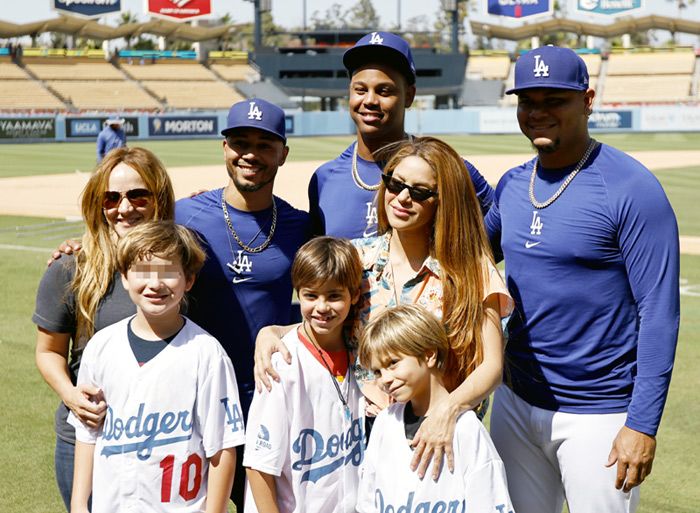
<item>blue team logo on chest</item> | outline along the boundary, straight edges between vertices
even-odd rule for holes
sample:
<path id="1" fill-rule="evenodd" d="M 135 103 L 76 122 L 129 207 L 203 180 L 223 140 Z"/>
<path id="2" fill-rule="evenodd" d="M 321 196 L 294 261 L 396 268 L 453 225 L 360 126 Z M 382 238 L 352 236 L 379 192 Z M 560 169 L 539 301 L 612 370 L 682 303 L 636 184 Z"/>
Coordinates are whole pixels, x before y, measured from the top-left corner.
<path id="1" fill-rule="evenodd" d="M 149 459 L 155 447 L 168 445 L 188 440 L 192 437 L 193 417 L 191 410 L 155 412 L 145 413 L 145 403 L 140 403 L 136 414 L 125 419 L 116 415 L 111 407 L 108 407 L 101 436 L 104 442 L 115 442 L 111 445 L 104 445 L 100 455 L 107 456 L 135 452 L 140 460 L 145 460 Z M 117 443 L 122 441 L 127 443 Z"/>
<path id="2" fill-rule="evenodd" d="M 362 462 L 364 445 L 364 436 L 361 419 L 355 418 L 352 422 L 348 430 L 339 434 L 332 434 L 326 439 L 322 433 L 310 428 L 301 430 L 297 438 L 292 445 L 293 452 L 298 455 L 298 459 L 292 462 L 292 470 L 302 472 L 301 482 L 316 482 L 323 477 L 330 474 L 346 465 L 350 464 L 356 467 Z"/>

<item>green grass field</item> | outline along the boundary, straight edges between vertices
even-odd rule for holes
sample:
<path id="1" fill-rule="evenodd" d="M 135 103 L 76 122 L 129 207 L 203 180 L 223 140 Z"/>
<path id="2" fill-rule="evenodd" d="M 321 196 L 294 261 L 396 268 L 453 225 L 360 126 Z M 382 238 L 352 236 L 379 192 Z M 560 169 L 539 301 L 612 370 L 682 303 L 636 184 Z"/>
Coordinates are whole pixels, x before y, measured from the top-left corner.
<path id="1" fill-rule="evenodd" d="M 14 176 L 61 173 L 91 170 L 95 164 L 95 144 L 90 142 L 80 143 L 27 144 L 0 144 L 0 178 Z M 221 140 L 149 141 L 134 141 L 130 144 L 146 147 L 155 152 L 168 167 L 175 166 L 214 165 L 222 162 Z M 624 151 L 657 150 L 684 150 L 700 148 L 700 133 L 646 133 L 642 134 L 600 134 L 595 137 Z M 449 135 L 441 137 L 463 155 L 478 154 L 510 154 L 530 151 L 529 144 L 522 135 Z M 329 160 L 338 155 L 352 140 L 350 136 L 334 137 L 294 137 L 289 139 L 290 152 L 289 161 Z"/>
<path id="2" fill-rule="evenodd" d="M 63 509 L 53 477 L 53 413 L 58 400 L 36 371 L 33 358 L 36 329 L 31 321 L 36 288 L 51 249 L 65 238 L 79 233 L 79 227 L 56 227 L 54 235 L 36 228 L 27 235 L 27 227 L 53 222 L 46 219 L 0 216 L 0 357 L 1 361 L 0 438 L 3 442 L 3 471 L 0 475 L 0 512 L 60 513 Z M 697 398 L 700 381 L 697 370 L 700 362 L 700 256 L 683 256 L 681 271 L 683 284 L 681 329 L 675 370 L 666 410 L 659 434 L 657 454 L 652 475 L 643 486 L 640 513 L 696 513 L 700 502 L 700 470 L 695 430 L 700 420 L 700 403 Z M 90 169 L 93 144 L 80 144 L 28 145 L 0 145 L 0 176 L 62 172 L 73 169 Z M 678 168 L 657 173 L 670 198 L 678 217 L 682 234 L 700 236 L 700 211 L 697 207 L 697 192 L 700 188 L 700 169 Z M 213 141 L 184 141 L 180 142 L 152 142 L 147 145 L 172 165 L 220 164 L 219 142 Z M 669 134 L 619 135 L 601 135 L 599 139 L 627 150 L 652 149 L 684 149 L 700 147 L 700 134 Z M 464 154 L 477 153 L 518 152 L 529 150 L 519 136 L 454 136 L 444 138 Z M 350 138 L 291 139 L 292 154 L 297 153 L 296 160 L 320 160 L 333 157 L 348 144 Z"/>

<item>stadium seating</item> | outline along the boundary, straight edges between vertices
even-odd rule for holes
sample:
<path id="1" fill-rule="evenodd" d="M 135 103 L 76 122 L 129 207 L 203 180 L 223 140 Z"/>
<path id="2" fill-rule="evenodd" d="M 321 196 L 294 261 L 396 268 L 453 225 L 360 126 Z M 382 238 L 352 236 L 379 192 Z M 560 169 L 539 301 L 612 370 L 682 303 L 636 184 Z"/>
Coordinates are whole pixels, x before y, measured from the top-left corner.
<path id="1" fill-rule="evenodd" d="M 607 76 L 603 95 L 603 103 L 652 103 L 675 102 L 685 102 L 691 100 L 690 91 L 691 77 L 688 73 L 684 75 Z"/>
<path id="2" fill-rule="evenodd" d="M 229 81 L 247 81 L 251 78 L 258 78 L 259 74 L 248 64 L 235 64 L 231 65 L 219 64 L 212 64 L 211 69 L 215 71 L 223 78 Z"/>
<path id="3" fill-rule="evenodd" d="M 161 108 L 159 103 L 135 84 L 124 80 L 101 81 L 67 80 L 57 80 L 46 82 L 55 90 L 78 109 L 93 110 L 105 109 L 109 110 L 140 109 L 148 110 Z"/>
<path id="4" fill-rule="evenodd" d="M 13 63 L 5 62 L 0 62 L 0 79 L 27 79 L 28 77 L 26 73 L 18 66 Z"/>
<path id="5" fill-rule="evenodd" d="M 121 73 L 113 66 L 106 62 L 83 62 L 71 63 L 67 62 L 58 64 L 35 64 L 27 63 L 27 69 L 39 78 L 43 80 L 123 80 Z"/>
<path id="6" fill-rule="evenodd" d="M 160 80 L 173 81 L 212 81 L 216 80 L 216 76 L 205 67 L 200 64 L 194 63 L 171 64 L 169 63 L 145 64 L 142 65 L 137 63 L 130 64 L 122 62 L 121 67 L 129 76 L 137 80 L 146 81 Z"/>
<path id="7" fill-rule="evenodd" d="M 613 53 L 609 56 L 607 76 L 652 75 L 674 75 L 689 74 L 693 74 L 695 57 L 692 51 L 622 53 Z"/>
<path id="8" fill-rule="evenodd" d="M 244 99 L 239 93 L 220 81 L 202 81 L 182 83 L 182 81 L 151 80 L 141 82 L 145 87 L 162 100 L 164 104 L 171 108 L 192 109 L 228 109 L 231 104 Z"/>
<path id="9" fill-rule="evenodd" d="M 691 82 L 695 64 L 695 54 L 689 50 L 670 51 L 612 53 L 608 60 L 607 73 L 603 95 L 603 103 L 654 103 L 685 102 L 692 100 L 691 93 Z"/>
<path id="10" fill-rule="evenodd" d="M 487 79 L 494 79 L 505 80 L 508 75 L 511 63 L 508 55 L 474 55 L 469 57 L 467 69 L 467 75 L 471 77 Z"/>
<path id="11" fill-rule="evenodd" d="M 65 110 L 65 105 L 38 83 L 34 81 L 25 79 L 8 79 L 3 75 L 0 81 L 0 110 L 5 111 L 48 110 Z"/>
<path id="12" fill-rule="evenodd" d="M 601 54 L 579 54 L 585 63 L 589 73 L 589 77 L 596 77 L 600 74 L 601 60 Z"/>

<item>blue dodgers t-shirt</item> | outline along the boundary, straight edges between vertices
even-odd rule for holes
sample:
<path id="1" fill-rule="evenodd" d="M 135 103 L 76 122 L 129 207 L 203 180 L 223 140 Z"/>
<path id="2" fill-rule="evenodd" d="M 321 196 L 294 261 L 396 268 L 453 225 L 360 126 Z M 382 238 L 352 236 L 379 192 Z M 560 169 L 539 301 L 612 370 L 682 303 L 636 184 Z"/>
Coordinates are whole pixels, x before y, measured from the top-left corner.
<path id="1" fill-rule="evenodd" d="M 309 204 L 313 233 L 353 239 L 371 237 L 377 235 L 377 216 L 376 191 L 368 191 L 355 184 L 352 174 L 352 161 L 353 149 L 356 143 L 352 143 L 342 154 L 335 159 L 324 164 L 317 169 L 311 179 L 308 190 Z M 484 215 L 493 203 L 494 191 L 475 167 L 471 163 L 464 161 L 468 170 Z M 357 161 L 358 176 L 366 185 L 377 185 L 380 181 L 381 169 L 378 163 L 365 160 L 358 156 Z"/>
<path id="2" fill-rule="evenodd" d="M 216 189 L 191 198 L 181 199 L 176 204 L 176 221 L 198 233 L 208 256 L 190 293 L 187 316 L 207 331 L 219 341 L 233 362 L 240 391 L 241 404 L 247 413 L 254 389 L 253 368 L 254 342 L 258 332 L 262 327 L 275 324 L 289 324 L 292 293 L 290 270 L 296 251 L 309 237 L 309 223 L 308 214 L 292 207 L 282 199 L 275 197 L 278 212 L 276 228 L 270 245 L 259 253 L 249 253 L 238 245 L 226 224 L 221 205 L 222 189 Z M 259 246 L 268 236 L 271 222 L 272 208 L 256 212 L 240 211 L 228 205 L 229 217 L 240 239 L 253 247 Z"/>
<path id="3" fill-rule="evenodd" d="M 501 252 L 505 258 L 507 285 L 516 304 L 508 326 L 505 379 L 516 393 L 531 404 L 546 409 L 577 413 L 607 413 L 628 411 L 627 427 L 653 435 L 658 427 L 671 376 L 679 323 L 679 266 L 678 231 L 674 213 L 658 181 L 644 166 L 619 150 L 602 144 L 560 197 L 545 209 L 535 209 L 530 203 L 528 191 L 533 161 L 510 170 L 498 183 L 495 203 L 485 220 L 495 254 Z M 541 203 L 552 196 L 575 166 L 563 169 L 539 171 L 535 184 L 535 196 Z"/>

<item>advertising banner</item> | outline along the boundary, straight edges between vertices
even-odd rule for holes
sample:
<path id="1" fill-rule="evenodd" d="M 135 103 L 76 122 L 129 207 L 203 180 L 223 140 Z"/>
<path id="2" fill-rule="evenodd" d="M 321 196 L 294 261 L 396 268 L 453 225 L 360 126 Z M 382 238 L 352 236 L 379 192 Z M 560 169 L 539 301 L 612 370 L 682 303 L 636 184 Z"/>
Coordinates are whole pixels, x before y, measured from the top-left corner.
<path id="1" fill-rule="evenodd" d="M 577 0 L 576 9 L 579 13 L 602 15 L 612 17 L 629 14 L 632 11 L 640 10 L 643 6 L 643 0 Z"/>
<path id="2" fill-rule="evenodd" d="M 640 123 L 640 129 L 643 131 L 696 131 L 700 130 L 700 108 L 696 107 L 658 106 L 660 107 L 646 107 L 641 110 Z"/>
<path id="3" fill-rule="evenodd" d="M 145 0 L 145 6 L 146 14 L 153 16 L 169 19 L 171 21 L 185 21 L 201 17 L 210 15 L 212 11 L 211 6 L 211 0 Z"/>
<path id="4" fill-rule="evenodd" d="M 98 18 L 106 14 L 121 12 L 121 0 L 52 0 L 52 8 L 58 12 L 70 14 L 88 18 Z"/>
<path id="5" fill-rule="evenodd" d="M 55 118 L 0 118 L 0 139 L 55 139 Z"/>
<path id="6" fill-rule="evenodd" d="M 608 110 L 595 110 L 589 118 L 588 125 L 590 129 L 632 129 L 632 111 Z"/>
<path id="7" fill-rule="evenodd" d="M 543 14 L 551 14 L 553 10 L 553 0 L 487 0 L 487 13 L 491 15 L 504 16 L 514 18 L 521 18 Z"/>
<path id="8" fill-rule="evenodd" d="M 519 125 L 517 120 L 516 111 L 513 107 L 500 109 L 484 109 L 479 112 L 479 124 L 478 133 L 520 133 Z"/>
<path id="9" fill-rule="evenodd" d="M 178 117 L 155 116 L 149 118 L 148 128 L 150 137 L 182 137 L 212 135 L 219 135 L 217 117 L 215 116 L 196 116 Z"/>
<path id="10" fill-rule="evenodd" d="M 66 117 L 66 138 L 96 138 L 97 136 L 104 127 L 104 123 L 107 117 Z M 128 137 L 137 137 L 139 133 L 137 117 L 125 117 L 125 122 L 123 128 Z"/>
<path id="11" fill-rule="evenodd" d="M 285 131 L 287 136 L 294 134 L 294 117 L 291 115 L 285 115 Z"/>

